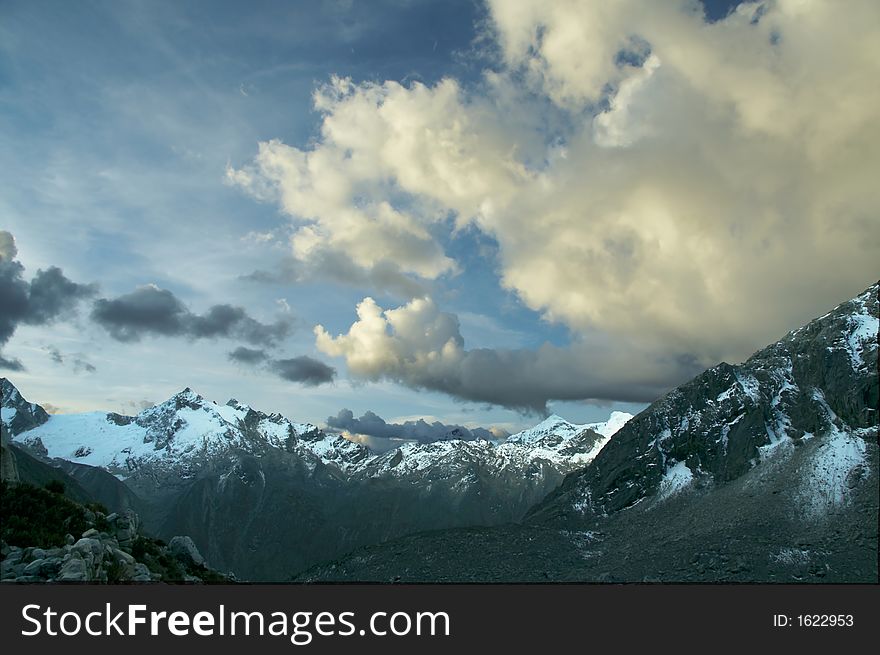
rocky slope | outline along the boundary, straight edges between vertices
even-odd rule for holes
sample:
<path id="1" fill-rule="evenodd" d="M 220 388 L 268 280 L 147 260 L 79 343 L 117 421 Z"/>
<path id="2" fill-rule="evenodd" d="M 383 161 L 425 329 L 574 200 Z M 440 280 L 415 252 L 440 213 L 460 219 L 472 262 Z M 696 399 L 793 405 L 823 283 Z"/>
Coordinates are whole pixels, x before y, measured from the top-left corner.
<path id="1" fill-rule="evenodd" d="M 85 505 L 70 499 L 66 484 L 75 482 L 62 476 L 54 478 L 43 488 L 18 479 L 4 478 L 0 484 L 0 579 L 5 582 L 79 582 L 102 583 L 169 582 L 229 582 L 231 578 L 208 569 L 190 537 L 176 536 L 168 545 L 141 534 L 139 516 L 132 510 L 108 514 L 96 504 Z"/>
<path id="2" fill-rule="evenodd" d="M 739 366 L 720 364 L 666 395 L 626 424 L 587 467 L 572 474 L 529 513 L 525 523 L 491 529 L 451 530 L 425 533 L 356 551 L 341 560 L 320 566 L 300 576 L 302 580 L 425 581 L 802 581 L 877 582 L 878 478 L 878 284 L 757 353 Z"/>

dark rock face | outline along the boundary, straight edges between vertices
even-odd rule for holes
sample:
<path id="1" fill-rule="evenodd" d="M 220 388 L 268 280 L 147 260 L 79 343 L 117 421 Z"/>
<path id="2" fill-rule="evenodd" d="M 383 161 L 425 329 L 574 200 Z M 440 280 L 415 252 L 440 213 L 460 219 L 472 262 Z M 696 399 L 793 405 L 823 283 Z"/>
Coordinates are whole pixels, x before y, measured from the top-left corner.
<path id="1" fill-rule="evenodd" d="M 10 482 L 21 482 L 41 487 L 53 482 L 61 482 L 64 486 L 64 495 L 77 502 L 84 503 L 94 502 L 93 498 L 83 485 L 66 474 L 62 467 L 36 458 L 29 453 L 12 444 L 7 444 L 6 449 L 15 462 L 17 471 L 17 479 Z"/>
<path id="2" fill-rule="evenodd" d="M 11 449 L 4 444 L 0 444 L 0 480 L 11 482 L 18 482 L 20 478 L 16 459 L 14 454 Z"/>
<path id="3" fill-rule="evenodd" d="M 48 413 L 39 405 L 25 401 L 14 385 L 5 377 L 0 379 L 0 408 L 0 416 L 7 435 L 11 437 L 45 423 L 49 418 Z"/>
<path id="4" fill-rule="evenodd" d="M 878 285 L 874 285 L 860 295 L 760 351 L 738 366 L 722 363 L 667 394 L 625 425 L 586 470 L 568 476 L 561 487 L 530 512 L 531 519 L 564 518 L 579 520 L 585 515 L 610 515 L 657 493 L 675 465 L 683 462 L 696 485 L 722 484 L 742 476 L 762 460 L 762 452 L 785 440 L 797 440 L 841 430 L 859 439 L 876 441 L 878 392 L 877 347 Z"/>

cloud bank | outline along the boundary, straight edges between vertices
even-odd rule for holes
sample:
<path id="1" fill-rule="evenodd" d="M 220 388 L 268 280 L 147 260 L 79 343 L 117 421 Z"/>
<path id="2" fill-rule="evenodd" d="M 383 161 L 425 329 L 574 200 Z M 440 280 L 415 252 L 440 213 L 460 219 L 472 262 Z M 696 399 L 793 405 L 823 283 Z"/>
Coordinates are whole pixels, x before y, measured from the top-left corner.
<path id="1" fill-rule="evenodd" d="M 333 336 L 321 325 L 315 328 L 317 349 L 330 356 L 344 357 L 349 371 L 355 377 L 367 380 L 390 379 L 413 388 L 440 391 L 463 400 L 496 404 L 529 413 L 545 413 L 548 400 L 587 400 L 649 402 L 666 390 L 670 380 L 683 381 L 700 370 L 693 358 L 653 354 L 635 342 L 625 348 L 604 346 L 600 339 L 578 341 L 565 349 L 547 344 L 536 350 L 466 349 L 457 318 L 452 314 L 441 312 L 430 298 L 416 299 L 399 308 L 385 310 L 369 297 L 357 306 L 358 319 L 345 334 Z"/>
<path id="2" fill-rule="evenodd" d="M 371 439 L 368 443 L 382 451 L 396 445 L 378 443 L 374 440 L 415 441 L 423 443 L 452 439 L 471 440 L 496 440 L 510 435 L 505 431 L 496 429 L 492 430 L 479 427 L 470 429 L 459 425 L 450 425 L 435 421 L 429 423 L 423 419 L 406 421 L 402 423 L 389 423 L 372 411 L 367 411 L 357 419 L 351 410 L 341 409 L 337 415 L 328 417 L 326 421 L 328 428 L 349 433 L 354 436 L 363 436 Z"/>
<path id="3" fill-rule="evenodd" d="M 490 32 L 499 59 L 476 85 L 446 78 L 433 85 L 365 82 L 336 78 L 315 93 L 314 104 L 321 117 L 320 136 L 303 149 L 274 140 L 261 143 L 253 163 L 227 172 L 228 179 L 261 200 L 277 203 L 296 225 L 291 256 L 307 264 L 344 256 L 363 273 L 391 263 L 416 281 L 436 280 L 457 270 L 437 234 L 471 225 L 498 241 L 500 284 L 547 320 L 567 326 L 574 335 L 570 348 L 543 347 L 535 351 L 465 350 L 449 317 L 425 302 L 384 313 L 365 300 L 350 332 L 336 337 L 318 332 L 320 350 L 345 358 L 352 374 L 369 379 L 390 378 L 415 387 L 441 390 L 463 398 L 538 409 L 548 398 L 650 399 L 677 382 L 689 367 L 738 360 L 863 288 L 880 274 L 875 258 L 880 245 L 875 178 L 879 151 L 880 5 L 871 0 L 842 3 L 796 0 L 744 3 L 724 19 L 710 24 L 694 2 L 557 2 L 489 0 Z M 435 331 L 422 339 L 401 323 L 406 317 Z"/>

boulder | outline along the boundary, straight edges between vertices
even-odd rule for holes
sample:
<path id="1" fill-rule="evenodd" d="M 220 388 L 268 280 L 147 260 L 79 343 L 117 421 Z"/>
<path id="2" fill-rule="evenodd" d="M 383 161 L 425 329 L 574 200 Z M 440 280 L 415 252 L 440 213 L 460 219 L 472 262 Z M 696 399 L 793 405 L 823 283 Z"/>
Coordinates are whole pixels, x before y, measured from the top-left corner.
<path id="1" fill-rule="evenodd" d="M 172 555 L 186 564 L 201 566 L 205 565 L 205 560 L 198 550 L 192 539 L 188 536 L 176 536 L 171 539 L 168 547 Z"/>
<path id="2" fill-rule="evenodd" d="M 133 543 L 137 538 L 139 529 L 139 516 L 133 511 L 129 509 L 118 513 L 114 513 L 108 516 L 107 520 L 111 527 L 111 534 L 115 537 L 121 549 L 130 550 Z"/>
<path id="3" fill-rule="evenodd" d="M 56 579 L 59 582 L 86 582 L 92 579 L 90 573 L 89 566 L 79 553 L 71 553 L 64 562 Z"/>

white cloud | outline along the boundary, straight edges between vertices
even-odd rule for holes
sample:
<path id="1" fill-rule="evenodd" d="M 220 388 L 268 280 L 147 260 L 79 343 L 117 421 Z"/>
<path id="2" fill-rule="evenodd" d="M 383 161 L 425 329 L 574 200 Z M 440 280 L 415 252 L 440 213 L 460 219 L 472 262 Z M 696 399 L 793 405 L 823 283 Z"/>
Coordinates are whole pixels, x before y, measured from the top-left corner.
<path id="1" fill-rule="evenodd" d="M 651 362 L 691 354 L 703 365 L 738 359 L 866 286 L 879 275 L 875 259 L 880 243 L 876 185 L 880 132 L 876 112 L 880 99 L 880 5 L 871 0 L 842 3 L 786 0 L 744 4 L 725 20 L 706 24 L 696 3 L 493 0 L 489 3 L 504 66 L 467 91 L 449 78 L 433 86 L 365 83 L 336 79 L 314 96 L 322 117 L 320 138 L 305 151 L 275 142 L 263 143 L 254 164 L 229 175 L 262 198 L 268 187 L 300 226 L 292 241 L 294 256 L 305 260 L 329 252 L 343 254 L 367 272 L 388 261 L 407 274 L 433 279 L 456 268 L 433 236 L 451 213 L 458 227 L 471 224 L 498 240 L 501 283 L 550 320 L 562 322 L 576 333 L 572 360 L 585 367 L 608 356 L 594 342 L 608 343 L 615 354 L 634 342 L 649 356 L 633 364 L 653 381 Z M 319 345 L 329 354 L 344 355 L 353 373 L 370 378 L 385 376 L 467 397 L 452 383 L 435 383 L 468 360 L 454 323 L 425 299 L 394 315 L 365 300 L 351 332 L 336 338 L 318 333 Z M 405 320 L 431 325 L 431 336 L 409 333 Z M 642 66 L 618 55 L 627 49 L 649 53 Z M 534 367 L 551 359 L 551 350 L 532 353 Z"/>

